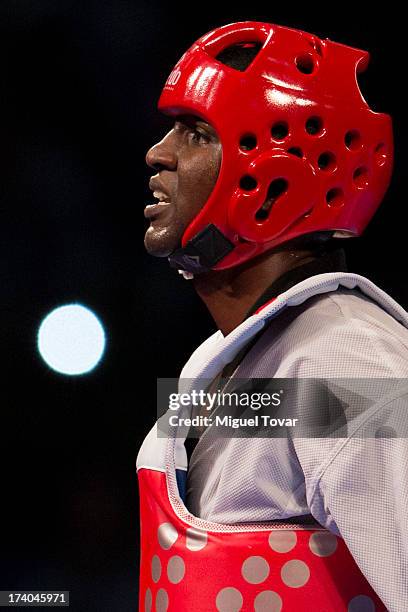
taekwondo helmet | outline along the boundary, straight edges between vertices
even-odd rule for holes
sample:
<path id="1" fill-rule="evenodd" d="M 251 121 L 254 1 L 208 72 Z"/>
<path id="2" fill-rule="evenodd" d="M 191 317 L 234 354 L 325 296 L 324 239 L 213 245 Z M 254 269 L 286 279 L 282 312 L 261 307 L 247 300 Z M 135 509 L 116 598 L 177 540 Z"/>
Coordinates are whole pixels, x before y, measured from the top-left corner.
<path id="1" fill-rule="evenodd" d="M 230 268 L 302 235 L 331 230 L 336 238 L 360 235 L 376 211 L 389 185 L 393 162 L 393 141 L 391 116 L 371 110 L 360 92 L 356 75 L 367 68 L 370 53 L 298 30 L 269 23 L 247 21 L 225 25 L 202 36 L 186 51 L 168 77 L 158 103 L 159 110 L 169 115 L 194 114 L 214 127 L 222 145 L 222 160 L 216 184 L 206 203 L 184 231 L 181 244 L 169 257 L 171 266 L 193 273 Z M 254 49 L 254 57 L 245 70 L 239 70 L 221 62 L 225 51 L 236 46 Z"/>

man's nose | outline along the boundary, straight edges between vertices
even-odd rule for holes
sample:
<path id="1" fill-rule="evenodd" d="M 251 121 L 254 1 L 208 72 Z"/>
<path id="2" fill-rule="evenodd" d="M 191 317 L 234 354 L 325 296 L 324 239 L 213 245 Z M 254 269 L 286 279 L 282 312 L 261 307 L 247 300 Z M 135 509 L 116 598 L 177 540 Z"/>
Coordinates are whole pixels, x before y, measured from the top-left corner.
<path id="1" fill-rule="evenodd" d="M 163 169 L 174 170 L 177 166 L 177 159 L 174 147 L 170 146 L 167 135 L 163 140 L 151 147 L 146 154 L 146 162 L 148 166 L 158 171 Z"/>

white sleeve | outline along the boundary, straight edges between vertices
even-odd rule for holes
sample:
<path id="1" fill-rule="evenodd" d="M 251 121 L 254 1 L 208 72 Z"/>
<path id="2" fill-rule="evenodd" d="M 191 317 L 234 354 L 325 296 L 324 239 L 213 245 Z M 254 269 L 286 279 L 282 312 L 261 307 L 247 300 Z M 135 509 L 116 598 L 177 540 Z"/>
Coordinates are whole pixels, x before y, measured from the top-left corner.
<path id="1" fill-rule="evenodd" d="M 405 612 L 408 608 L 408 441 L 407 431 L 408 391 L 404 394 L 394 394 L 393 398 L 372 409 L 362 425 L 349 438 L 340 440 L 320 468 L 307 483 L 307 497 L 312 514 L 324 526 L 343 537 L 345 542 L 364 575 L 390 612 Z"/>

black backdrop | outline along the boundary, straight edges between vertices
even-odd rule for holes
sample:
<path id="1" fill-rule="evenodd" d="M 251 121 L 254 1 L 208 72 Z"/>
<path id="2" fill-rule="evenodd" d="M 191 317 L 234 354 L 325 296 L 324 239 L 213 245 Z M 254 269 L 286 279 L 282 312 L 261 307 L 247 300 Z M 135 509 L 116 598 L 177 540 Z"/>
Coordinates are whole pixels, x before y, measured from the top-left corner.
<path id="1" fill-rule="evenodd" d="M 169 124 L 155 109 L 164 80 L 185 49 L 201 34 L 224 23 L 246 19 L 263 20 L 298 28 L 370 51 L 373 56 L 367 73 L 361 78 L 363 91 L 373 109 L 393 114 L 395 127 L 396 161 L 393 181 L 383 204 L 363 238 L 347 245 L 350 270 L 367 276 L 407 307 L 408 291 L 405 279 L 405 143 L 406 131 L 404 90 L 406 75 L 403 24 L 389 3 L 380 10 L 367 3 L 363 6 L 306 3 L 279 8 L 271 3 L 250 2 L 251 10 L 241 7 L 222 9 L 208 2 L 182 9 L 179 5 L 135 0 L 2 0 L 0 6 L 0 57 L 1 255 L 0 264 L 2 319 L 1 468 L 0 589 L 70 589 L 72 610 L 125 611 L 137 608 L 138 544 L 138 499 L 134 463 L 141 441 L 155 420 L 156 376 L 176 376 L 192 349 L 216 328 L 191 286 L 161 261 L 144 253 L 143 238 L 147 225 L 142 210 L 151 199 L 144 157 L 147 149 L 163 135 Z M 48 369 L 36 353 L 36 334 L 40 321 L 53 307 L 76 300 L 94 309 L 105 325 L 109 339 L 104 360 L 90 375 L 67 378 Z"/>

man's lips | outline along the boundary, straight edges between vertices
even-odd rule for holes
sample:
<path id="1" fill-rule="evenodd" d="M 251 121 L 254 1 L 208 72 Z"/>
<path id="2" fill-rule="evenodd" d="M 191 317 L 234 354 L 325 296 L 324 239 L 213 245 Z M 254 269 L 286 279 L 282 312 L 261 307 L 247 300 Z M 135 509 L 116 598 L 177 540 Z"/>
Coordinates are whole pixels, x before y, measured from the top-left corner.
<path id="1" fill-rule="evenodd" d="M 172 202 L 157 202 L 157 203 L 146 206 L 144 210 L 144 214 L 145 218 L 150 219 L 156 217 L 166 210 L 167 210 L 171 203 Z"/>
<path id="2" fill-rule="evenodd" d="M 161 183 L 158 179 L 158 175 L 156 175 L 149 180 L 149 187 L 151 191 L 153 191 L 155 197 L 156 197 L 162 201 L 169 201 L 170 197 L 168 193 L 166 192 Z"/>
<path id="3" fill-rule="evenodd" d="M 157 217 L 166 210 L 167 210 L 170 203 L 170 198 L 169 194 L 165 191 L 159 180 L 159 175 L 150 178 L 149 187 L 153 193 L 154 196 L 158 201 L 153 204 L 146 206 L 144 213 L 145 218 L 152 219 Z"/>

